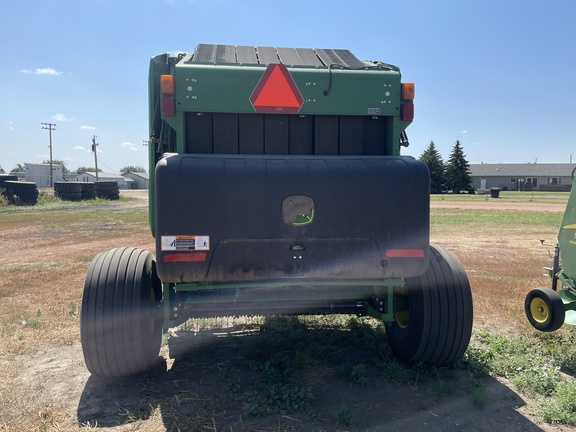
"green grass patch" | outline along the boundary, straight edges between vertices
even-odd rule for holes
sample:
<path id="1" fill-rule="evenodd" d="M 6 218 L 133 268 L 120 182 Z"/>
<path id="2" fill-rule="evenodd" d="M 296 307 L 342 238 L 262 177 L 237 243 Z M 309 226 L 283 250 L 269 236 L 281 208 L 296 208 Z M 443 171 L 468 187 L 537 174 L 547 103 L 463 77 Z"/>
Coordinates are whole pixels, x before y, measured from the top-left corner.
<path id="1" fill-rule="evenodd" d="M 552 228 L 556 229 L 560 226 L 563 216 L 561 213 L 519 212 L 505 212 L 485 210 L 487 211 L 477 210 L 473 211 L 461 209 L 431 209 L 431 224 L 432 228 L 449 226 L 458 229 L 468 228 L 473 229 L 498 229 L 522 226 L 529 228 Z"/>

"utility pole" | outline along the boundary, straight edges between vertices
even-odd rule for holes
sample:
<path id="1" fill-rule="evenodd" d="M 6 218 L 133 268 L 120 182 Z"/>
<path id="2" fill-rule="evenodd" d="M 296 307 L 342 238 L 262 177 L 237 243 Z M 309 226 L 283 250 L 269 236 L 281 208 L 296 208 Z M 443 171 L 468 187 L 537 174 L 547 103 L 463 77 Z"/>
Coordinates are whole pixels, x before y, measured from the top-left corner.
<path id="1" fill-rule="evenodd" d="M 49 146 L 50 150 L 50 188 L 54 187 L 53 186 L 53 168 L 52 147 L 52 131 L 56 129 L 55 128 L 56 124 L 42 122 L 41 124 L 43 129 L 49 130 L 49 136 L 50 142 Z"/>
<path id="2" fill-rule="evenodd" d="M 98 181 L 98 174 L 97 155 L 97 148 L 98 144 L 96 142 L 96 136 L 94 135 L 92 139 L 92 151 L 94 152 L 95 162 L 96 177 L 96 181 Z"/>

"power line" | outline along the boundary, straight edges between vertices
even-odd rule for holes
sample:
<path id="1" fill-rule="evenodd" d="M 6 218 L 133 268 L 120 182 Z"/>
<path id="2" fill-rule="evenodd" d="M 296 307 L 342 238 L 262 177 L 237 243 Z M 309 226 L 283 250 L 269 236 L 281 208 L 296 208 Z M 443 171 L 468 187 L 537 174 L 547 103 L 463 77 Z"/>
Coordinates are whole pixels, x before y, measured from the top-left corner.
<path id="1" fill-rule="evenodd" d="M 41 124 L 43 129 L 49 130 L 49 138 L 50 142 L 49 146 L 50 150 L 50 186 L 52 189 L 53 185 L 53 169 L 52 148 L 52 131 L 57 129 L 55 129 L 56 124 L 42 122 Z"/>

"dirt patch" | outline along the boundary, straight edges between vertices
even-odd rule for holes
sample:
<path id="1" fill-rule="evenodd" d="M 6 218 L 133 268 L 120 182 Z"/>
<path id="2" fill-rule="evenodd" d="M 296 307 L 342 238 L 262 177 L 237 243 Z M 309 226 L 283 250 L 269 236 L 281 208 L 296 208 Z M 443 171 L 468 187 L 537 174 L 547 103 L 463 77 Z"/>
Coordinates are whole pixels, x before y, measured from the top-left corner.
<path id="1" fill-rule="evenodd" d="M 2 405 L 0 409 L 0 429 L 10 431 L 33 430 L 70 430 L 155 431 L 159 430 L 268 431 L 476 431 L 556 431 L 573 429 L 540 424 L 532 401 L 519 396 L 508 382 L 487 377 L 482 383 L 486 400 L 479 404 L 467 386 L 463 370 L 442 369 L 442 381 L 452 388 L 446 395 L 436 388 L 438 380 L 412 377 L 408 384 L 383 379 L 381 368 L 373 362 L 366 362 L 363 382 L 348 382 L 337 377 L 339 364 L 367 356 L 360 346 L 331 347 L 329 361 L 302 374 L 302 380 L 313 392 L 310 407 L 304 412 L 287 415 L 280 413 L 258 417 L 248 416 L 238 401 L 247 399 L 241 392 L 252 387 L 254 376 L 248 348 L 264 345 L 269 337 L 239 322 L 222 325 L 220 330 L 175 331 L 163 348 L 156 367 L 148 374 L 124 380 L 108 380 L 91 377 L 85 368 L 78 336 L 78 307 L 87 266 L 96 253 L 118 246 L 135 246 L 154 251 L 154 243 L 147 227 L 147 195 L 140 191 L 122 191 L 133 200 L 106 204 L 103 208 L 110 212 L 142 211 L 141 219 L 118 222 L 118 218 L 31 225 L 23 221 L 3 226 L 0 236 L 0 308 L 6 327 L 1 329 L 0 362 Z M 547 251 L 538 245 L 533 233 L 497 241 L 489 236 L 446 231 L 433 233 L 432 241 L 456 253 L 466 269 L 473 287 L 475 306 L 475 328 L 484 327 L 510 333 L 526 330 L 522 307 L 525 293 L 542 281 L 540 267 L 548 263 Z M 550 204 L 487 202 L 456 203 L 432 202 L 432 208 L 496 209 L 510 211 L 564 211 L 564 204 Z M 502 284 L 502 278 L 511 273 L 526 275 L 515 283 Z M 326 333 L 327 341 L 338 335 Z"/>

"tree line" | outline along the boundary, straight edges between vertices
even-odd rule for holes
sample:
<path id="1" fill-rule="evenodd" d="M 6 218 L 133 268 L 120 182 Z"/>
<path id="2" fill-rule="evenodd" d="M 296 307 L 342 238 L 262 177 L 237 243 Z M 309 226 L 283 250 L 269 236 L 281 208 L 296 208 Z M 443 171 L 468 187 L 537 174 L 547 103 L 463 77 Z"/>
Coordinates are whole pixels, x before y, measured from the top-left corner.
<path id="1" fill-rule="evenodd" d="M 418 159 L 427 165 L 430 172 L 430 193 L 443 193 L 451 191 L 452 193 L 471 192 L 473 191 L 471 174 L 469 164 L 463 151 L 462 145 L 457 140 L 454 146 L 447 162 L 445 164 L 433 141 L 432 140 L 426 149 Z"/>

